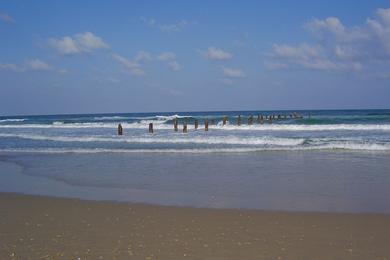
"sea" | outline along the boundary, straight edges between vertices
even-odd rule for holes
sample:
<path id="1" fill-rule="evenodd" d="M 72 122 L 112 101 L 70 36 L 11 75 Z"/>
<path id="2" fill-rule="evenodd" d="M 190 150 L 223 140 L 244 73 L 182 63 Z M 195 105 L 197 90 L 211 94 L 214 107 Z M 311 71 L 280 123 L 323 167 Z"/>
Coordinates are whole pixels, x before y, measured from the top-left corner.
<path id="1" fill-rule="evenodd" d="M 288 211 L 363 212 L 390 213 L 390 110 L 312 110 L 284 111 L 245 111 L 85 114 L 24 116 L 0 116 L 0 192 L 7 192 L 97 200 L 120 201 L 163 205 L 214 208 L 239 208 Z M 117 135 L 118 123 L 123 126 L 123 135 Z M 153 123 L 153 133 L 148 132 L 149 123 Z M 178 131 L 174 131 L 174 121 L 178 122 Z M 188 125 L 188 131 L 183 133 L 183 124 Z M 195 130 L 195 121 L 200 124 Z M 205 121 L 209 123 L 205 132 Z"/>

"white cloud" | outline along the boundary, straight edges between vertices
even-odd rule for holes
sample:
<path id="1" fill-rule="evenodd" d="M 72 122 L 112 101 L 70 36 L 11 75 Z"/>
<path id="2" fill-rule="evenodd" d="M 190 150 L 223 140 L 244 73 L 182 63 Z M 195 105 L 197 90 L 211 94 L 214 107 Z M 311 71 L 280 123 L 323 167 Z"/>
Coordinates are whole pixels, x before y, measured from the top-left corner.
<path id="1" fill-rule="evenodd" d="M 231 58 L 232 56 L 232 54 L 230 53 L 214 47 L 210 47 L 205 51 L 200 51 L 201 54 L 206 58 L 212 60 L 227 60 Z"/>
<path id="2" fill-rule="evenodd" d="M 223 74 L 227 77 L 230 78 L 244 78 L 245 76 L 245 75 L 243 71 L 239 69 L 228 68 L 226 67 L 222 67 Z"/>
<path id="3" fill-rule="evenodd" d="M 157 58 L 158 60 L 167 62 L 167 67 L 173 71 L 178 71 L 181 69 L 181 65 L 176 61 L 176 55 L 172 52 L 163 52 L 157 56 Z"/>
<path id="4" fill-rule="evenodd" d="M 168 67 L 172 70 L 175 71 L 179 71 L 181 69 L 181 65 L 176 61 L 172 61 L 168 63 Z"/>
<path id="5" fill-rule="evenodd" d="M 140 17 L 141 22 L 142 22 L 148 26 L 151 27 L 155 27 L 159 29 L 160 31 L 165 32 L 179 32 L 181 31 L 189 25 L 192 24 L 196 24 L 196 22 L 189 22 L 185 20 L 182 20 L 175 23 L 169 24 L 163 24 L 159 23 L 154 19 L 149 19 L 144 17 Z"/>
<path id="6" fill-rule="evenodd" d="M 33 59 L 35 60 L 28 60 L 25 62 L 21 64 L 7 63 L 0 63 L 0 70 L 4 70 L 16 72 L 36 71 L 49 71 L 53 70 L 53 68 L 45 62 L 38 59 Z"/>
<path id="7" fill-rule="evenodd" d="M 26 65 L 29 69 L 34 70 L 40 70 L 42 71 L 46 70 L 50 70 L 53 68 L 46 63 L 38 59 L 33 59 L 35 60 L 30 60 L 26 62 Z"/>
<path id="8" fill-rule="evenodd" d="M 376 13 L 374 18 L 367 18 L 365 23 L 359 26 L 345 26 L 338 17 L 330 17 L 323 19 L 314 19 L 305 24 L 304 28 L 310 32 L 316 42 L 315 44 L 301 44 L 293 46 L 286 44 L 274 44 L 271 52 L 269 56 L 271 59 L 265 62 L 265 66 L 270 69 L 274 69 L 290 67 L 298 67 L 310 69 L 325 70 L 360 70 L 376 62 L 390 62 L 390 9 L 377 9 Z M 282 66 L 273 66 L 273 64 L 279 64 Z"/>
<path id="9" fill-rule="evenodd" d="M 94 49 L 108 48 L 108 46 L 101 38 L 94 35 L 94 34 L 90 32 L 86 32 L 84 33 L 75 35 L 75 38 L 81 48 L 81 49 L 85 49 L 87 51 L 96 50 Z"/>
<path id="10" fill-rule="evenodd" d="M 100 49 L 104 49 L 109 48 L 109 45 L 107 44 L 99 37 L 90 32 L 83 33 L 77 34 L 72 37 L 68 35 L 58 39 L 54 38 L 49 39 L 49 45 L 54 49 L 61 54 L 65 55 L 69 55 L 90 52 Z"/>
<path id="11" fill-rule="evenodd" d="M 312 33 L 321 44 L 328 47 L 332 47 L 336 45 L 343 45 L 345 49 L 354 50 L 356 58 L 383 59 L 390 59 L 390 8 L 388 9 L 377 9 L 376 14 L 374 18 L 367 18 L 365 24 L 358 26 L 348 27 L 342 24 L 342 23 L 338 18 L 332 17 L 321 20 L 316 19 L 306 24 L 306 28 Z M 349 52 L 348 58 L 353 58 L 350 54 Z"/>
<path id="12" fill-rule="evenodd" d="M 157 56 L 158 60 L 162 61 L 166 61 L 175 60 L 176 59 L 176 55 L 174 53 L 170 52 L 165 52 L 161 53 L 159 56 L 158 54 L 158 58 Z"/>
<path id="13" fill-rule="evenodd" d="M 112 57 L 112 58 L 120 63 L 125 66 L 132 75 L 137 76 L 143 76 L 146 74 L 144 70 L 142 69 L 140 64 L 136 61 L 131 60 L 127 59 L 124 57 L 117 54 L 113 54 Z"/>
<path id="14" fill-rule="evenodd" d="M 358 70 L 362 69 L 362 65 L 358 62 L 333 60 L 332 57 L 328 57 L 328 54 L 325 49 L 320 46 L 312 46 L 305 44 L 297 46 L 292 46 L 284 44 L 282 45 L 274 44 L 273 49 L 271 55 L 272 61 L 265 61 L 265 66 L 269 69 L 283 69 L 291 67 L 299 67 L 307 69 L 326 70 L 346 70 L 350 69 L 354 70 Z M 340 48 L 338 49 L 339 55 L 345 55 Z"/>
<path id="15" fill-rule="evenodd" d="M 159 29 L 163 32 L 178 32 L 185 28 L 187 25 L 188 24 L 187 21 L 183 20 L 177 23 L 171 24 L 163 24 L 159 25 Z"/>
<path id="16" fill-rule="evenodd" d="M 318 47 L 310 46 L 306 44 L 303 44 L 299 46 L 295 47 L 284 44 L 281 45 L 275 44 L 273 46 L 273 56 L 278 57 L 290 59 L 309 59 L 316 58 L 320 57 L 320 50 Z"/>
<path id="17" fill-rule="evenodd" d="M 152 26 L 156 25 L 156 21 L 153 19 L 148 19 L 144 17 L 140 17 L 140 20 L 147 25 L 152 27 Z"/>
<path id="18" fill-rule="evenodd" d="M 22 67 L 18 65 L 10 63 L 0 63 L 0 70 L 18 71 L 22 71 Z"/>
<path id="19" fill-rule="evenodd" d="M 142 50 L 138 52 L 134 59 L 137 62 L 147 62 L 152 60 L 152 58 L 151 54 L 145 51 L 142 51 Z"/>
<path id="20" fill-rule="evenodd" d="M 110 77 L 106 78 L 107 81 L 113 83 L 118 83 L 121 81 L 117 78 L 113 77 Z"/>
<path id="21" fill-rule="evenodd" d="M 70 54 L 74 54 L 79 53 L 82 51 L 78 48 L 77 43 L 70 37 L 66 36 L 60 39 L 51 39 L 49 40 L 49 44 L 61 54 L 67 55 Z"/>
<path id="22" fill-rule="evenodd" d="M 288 64 L 281 62 L 270 61 L 266 61 L 265 63 L 264 61 L 264 66 L 268 69 L 272 70 L 277 69 L 284 69 L 288 67 Z"/>
<path id="23" fill-rule="evenodd" d="M 14 23 L 15 21 L 9 14 L 5 13 L 0 13 L 0 20 L 4 21 L 2 22 L 10 23 Z"/>

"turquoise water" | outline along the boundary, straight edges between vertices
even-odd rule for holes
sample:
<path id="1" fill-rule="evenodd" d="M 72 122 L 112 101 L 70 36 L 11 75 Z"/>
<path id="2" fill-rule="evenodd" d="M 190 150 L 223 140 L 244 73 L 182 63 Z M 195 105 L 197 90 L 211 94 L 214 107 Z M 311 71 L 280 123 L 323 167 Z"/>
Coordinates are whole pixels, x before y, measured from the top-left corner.
<path id="1" fill-rule="evenodd" d="M 0 191 L 99 200 L 109 200 L 185 206 L 222 208 L 247 208 L 304 211 L 371 212 L 390 212 L 390 110 L 342 110 L 338 111 L 259 111 L 127 114 L 77 115 L 0 117 Z M 257 123 L 257 114 L 265 116 L 281 114 L 281 119 Z M 117 126 L 120 122 L 125 130 L 123 136 L 116 136 Z M 179 132 L 173 132 L 173 119 L 179 120 Z M 183 121 L 189 124 L 188 133 L 181 132 Z M 148 133 L 148 123 L 154 123 L 154 134 Z M 299 113 L 304 118 L 290 118 L 293 112 Z M 207 118 L 210 131 L 204 131 L 204 122 Z M 221 123 L 224 116 L 230 117 L 226 126 Z M 199 130 L 194 130 L 194 120 L 199 120 Z M 242 126 L 237 126 L 237 115 L 241 115 Z M 254 123 L 248 126 L 248 118 L 254 115 Z"/>

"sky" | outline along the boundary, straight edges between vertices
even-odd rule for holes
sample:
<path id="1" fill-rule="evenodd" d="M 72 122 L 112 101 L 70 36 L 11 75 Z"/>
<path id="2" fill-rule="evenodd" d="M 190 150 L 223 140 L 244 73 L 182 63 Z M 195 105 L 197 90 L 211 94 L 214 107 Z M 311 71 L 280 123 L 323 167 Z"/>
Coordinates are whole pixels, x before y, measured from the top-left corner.
<path id="1" fill-rule="evenodd" d="M 103 0 L 99 1 L 43 0 L 1 0 L 0 5 L 0 115 L 151 112 L 296 109 L 351 109 L 390 108 L 390 2 L 377 0 L 358 1 L 131 1 Z"/>

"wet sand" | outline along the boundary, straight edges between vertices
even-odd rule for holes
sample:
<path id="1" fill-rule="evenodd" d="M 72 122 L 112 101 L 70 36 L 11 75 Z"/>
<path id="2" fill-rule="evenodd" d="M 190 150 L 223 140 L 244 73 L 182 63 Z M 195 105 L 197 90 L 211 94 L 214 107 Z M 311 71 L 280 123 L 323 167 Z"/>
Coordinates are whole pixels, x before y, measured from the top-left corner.
<path id="1" fill-rule="evenodd" d="M 390 259 L 390 215 L 374 214 L 306 213 L 298 212 L 277 212 L 253 210 L 223 210 L 170 207 L 138 204 L 86 201 L 0 193 L 0 259 Z"/>

